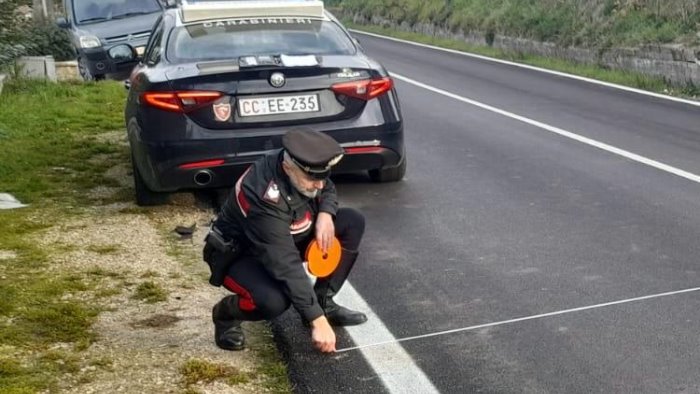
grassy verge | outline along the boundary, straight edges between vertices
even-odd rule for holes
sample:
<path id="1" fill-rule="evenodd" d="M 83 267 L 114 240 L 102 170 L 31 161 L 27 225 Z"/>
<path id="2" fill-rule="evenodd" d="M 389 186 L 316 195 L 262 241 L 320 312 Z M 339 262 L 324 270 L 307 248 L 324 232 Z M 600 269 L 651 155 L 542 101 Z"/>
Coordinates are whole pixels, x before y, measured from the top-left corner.
<path id="1" fill-rule="evenodd" d="M 52 267 L 56 257 L 71 249 L 71 245 L 56 245 L 50 251 L 34 242 L 36 235 L 62 222 L 63 218 L 79 214 L 85 205 L 81 196 L 94 186 L 110 182 L 101 175 L 113 162 L 109 160 L 93 160 L 99 155 L 116 153 L 119 148 L 115 145 L 98 139 L 99 133 L 120 128 L 122 121 L 120 115 L 124 97 L 123 89 L 116 83 L 95 85 L 59 84 L 20 80 L 15 80 L 6 85 L 0 99 L 0 191 L 11 193 L 30 206 L 19 210 L 0 211 L 0 250 L 6 252 L 0 262 L 0 384 L 3 392 L 20 393 L 54 389 L 60 376 L 74 372 L 93 361 L 80 359 L 79 354 L 95 340 L 96 336 L 91 328 L 99 312 L 95 282 L 87 272 L 54 271 Z"/>
<path id="2" fill-rule="evenodd" d="M 201 290 L 207 284 L 201 275 L 170 277 L 148 270 L 138 274 L 122 266 L 66 264 L 67 256 L 80 256 L 87 261 L 101 262 L 135 250 L 117 236 L 96 237 L 90 240 L 53 237 L 57 234 L 91 234 L 93 225 L 107 227 L 104 206 L 114 203 L 126 207 L 109 215 L 129 215 L 150 226 L 173 207 L 137 208 L 130 204 L 134 190 L 109 175 L 113 169 L 128 167 L 129 157 L 123 142 L 123 110 L 125 91 L 120 83 L 51 83 L 14 79 L 5 85 L 0 103 L 0 193 L 11 193 L 29 207 L 13 210 L 0 210 L 0 372 L 0 393 L 55 392 L 77 387 L 97 379 L 101 385 L 114 369 L 125 365 L 117 356 L 112 360 L 93 346 L 102 340 L 94 327 L 100 314 L 122 309 L 130 303 L 145 309 L 164 304 L 173 288 Z M 262 338 L 253 351 L 254 367 L 246 372 L 183 360 L 181 390 L 197 392 L 190 379 L 223 375 L 226 384 L 253 386 L 254 391 L 290 392 L 285 369 L 268 338 Z M 165 329 L 180 320 L 174 313 L 134 316 L 139 321 L 125 322 L 128 331 Z M 173 241 L 169 253 L 183 267 L 194 266 L 193 261 L 201 261 L 201 247 L 193 243 L 184 251 Z M 257 335 L 264 337 L 269 332 L 262 327 Z M 169 244 L 164 226 L 161 236 Z M 184 205 L 180 210 L 186 213 L 191 209 Z M 114 193 L 99 193 L 106 188 Z M 126 225 L 122 231 L 134 230 Z"/>
<path id="3" fill-rule="evenodd" d="M 353 23 L 349 19 L 342 22 L 350 28 L 430 45 L 472 53 L 558 71 L 653 92 L 694 99 L 700 98 L 700 87 L 689 86 L 684 88 L 676 87 L 667 83 L 663 79 L 651 77 L 639 73 L 608 69 L 600 66 L 579 64 L 564 60 L 525 54 L 518 52 L 500 50 L 485 45 L 481 46 L 473 45 L 458 40 L 446 39 L 371 25 L 362 25 Z"/>
<path id="4" fill-rule="evenodd" d="M 125 157 L 117 154 L 121 148 L 115 143 L 99 139 L 107 131 L 123 129 L 123 110 L 125 91 L 118 83 L 91 84 L 49 83 L 26 80 L 14 80 L 6 85 L 0 99 L 0 142 L 4 150 L 0 162 L 0 190 L 11 193 L 26 203 L 56 203 L 60 206 L 80 205 L 81 198 L 87 190 L 98 185 L 112 185 L 113 181 L 103 175 L 106 170 Z M 110 160 L 98 160 L 102 156 Z"/>

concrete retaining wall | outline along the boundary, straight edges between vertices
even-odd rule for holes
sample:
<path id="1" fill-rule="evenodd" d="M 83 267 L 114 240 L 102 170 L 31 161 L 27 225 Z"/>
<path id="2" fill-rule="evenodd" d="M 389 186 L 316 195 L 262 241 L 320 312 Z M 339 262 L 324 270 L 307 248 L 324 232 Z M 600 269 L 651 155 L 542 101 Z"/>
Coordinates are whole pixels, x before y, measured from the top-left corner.
<path id="1" fill-rule="evenodd" d="M 47 79 L 51 81 L 59 81 L 82 80 L 78 70 L 77 61 L 69 61 L 55 62 L 52 56 L 26 56 L 17 59 L 17 64 L 19 65 L 20 75 L 26 77 L 30 78 Z M 4 78 L 0 81 L 0 92 L 2 88 L 2 81 Z"/>
<path id="2" fill-rule="evenodd" d="M 680 45 L 651 45 L 638 48 L 613 48 L 604 50 L 568 47 L 560 47 L 555 44 L 520 38 L 516 38 L 498 35 L 493 36 L 490 44 L 486 35 L 473 32 L 466 33 L 461 31 L 455 32 L 443 27 L 428 24 L 418 23 L 411 25 L 405 22 L 400 24 L 382 17 L 374 16 L 369 20 L 360 15 L 348 15 L 355 23 L 377 25 L 403 31 L 412 32 L 444 38 L 459 40 L 476 45 L 488 45 L 502 50 L 565 59 L 579 63 L 600 65 L 614 69 L 635 71 L 647 75 L 661 78 L 674 85 L 683 86 L 689 85 L 700 86 L 700 47 L 692 48 L 687 48 Z M 336 11 L 340 16 L 342 12 Z"/>
<path id="3" fill-rule="evenodd" d="M 47 79 L 51 81 L 57 81 L 56 75 L 55 62 L 53 56 L 23 56 L 16 60 L 19 67 L 20 75 L 29 78 Z"/>
<path id="4" fill-rule="evenodd" d="M 78 66 L 77 61 L 65 61 L 61 62 L 55 62 L 56 72 L 56 76 L 58 81 L 82 80 L 78 70 Z"/>

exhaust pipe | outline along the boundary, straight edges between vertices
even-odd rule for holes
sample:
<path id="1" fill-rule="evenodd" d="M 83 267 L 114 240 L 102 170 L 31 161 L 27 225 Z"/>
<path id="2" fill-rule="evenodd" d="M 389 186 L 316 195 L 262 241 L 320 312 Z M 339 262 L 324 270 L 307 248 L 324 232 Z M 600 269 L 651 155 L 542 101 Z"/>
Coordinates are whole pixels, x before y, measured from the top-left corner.
<path id="1" fill-rule="evenodd" d="M 203 170 L 199 171 L 195 174 L 193 179 L 195 183 L 199 186 L 205 186 L 209 184 L 213 179 L 213 174 L 211 171 L 207 170 Z"/>

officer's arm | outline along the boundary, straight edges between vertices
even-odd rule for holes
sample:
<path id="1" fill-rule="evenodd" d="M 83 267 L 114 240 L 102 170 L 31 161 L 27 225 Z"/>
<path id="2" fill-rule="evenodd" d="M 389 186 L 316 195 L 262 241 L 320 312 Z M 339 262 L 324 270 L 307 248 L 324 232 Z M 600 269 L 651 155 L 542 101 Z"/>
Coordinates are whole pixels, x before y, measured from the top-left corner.
<path id="1" fill-rule="evenodd" d="M 295 308 L 309 323 L 324 314 L 319 305 L 311 284 L 303 267 L 299 252 L 296 248 L 291 235 L 288 221 L 277 211 L 268 207 L 252 204 L 247 216 L 247 235 L 252 244 L 253 252 L 272 277 L 284 284 L 284 290 Z M 258 204 L 265 204 L 263 201 Z"/>
<path id="2" fill-rule="evenodd" d="M 338 202 L 336 190 L 334 183 L 329 179 L 325 180 L 324 187 L 319 196 L 319 211 L 328 213 L 335 217 L 338 209 Z"/>

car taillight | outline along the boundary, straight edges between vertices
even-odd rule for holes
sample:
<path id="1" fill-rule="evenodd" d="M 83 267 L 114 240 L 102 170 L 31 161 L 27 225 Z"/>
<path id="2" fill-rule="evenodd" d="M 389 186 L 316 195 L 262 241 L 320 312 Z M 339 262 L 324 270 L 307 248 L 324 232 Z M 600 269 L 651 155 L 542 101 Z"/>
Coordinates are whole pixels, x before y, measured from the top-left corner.
<path id="1" fill-rule="evenodd" d="M 179 169 L 197 169 L 201 168 L 214 167 L 222 165 L 225 163 L 225 159 L 213 159 L 215 160 L 210 160 L 195 162 L 187 163 L 179 165 Z"/>
<path id="2" fill-rule="evenodd" d="M 146 92 L 142 94 L 142 101 L 148 105 L 164 110 L 178 112 L 187 112 L 214 101 L 223 96 L 224 93 L 212 91 L 179 91 L 175 92 Z"/>
<path id="3" fill-rule="evenodd" d="M 365 100 L 369 100 L 379 96 L 391 90 L 393 86 L 393 80 L 389 77 L 379 78 L 381 79 L 362 80 L 332 85 L 331 89 L 336 93 L 342 94 L 353 97 Z"/>

